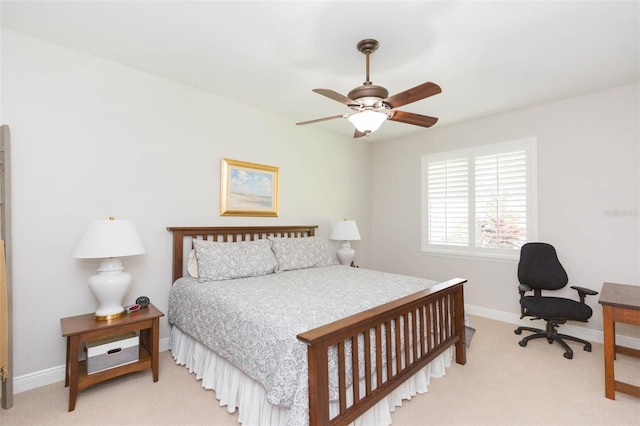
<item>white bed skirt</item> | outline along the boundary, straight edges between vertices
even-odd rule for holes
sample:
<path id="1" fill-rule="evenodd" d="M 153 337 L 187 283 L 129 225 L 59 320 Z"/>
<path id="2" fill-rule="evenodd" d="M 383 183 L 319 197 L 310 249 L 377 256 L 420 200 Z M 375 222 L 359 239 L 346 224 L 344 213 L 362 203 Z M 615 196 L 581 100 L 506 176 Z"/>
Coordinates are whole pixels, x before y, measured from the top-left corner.
<path id="1" fill-rule="evenodd" d="M 270 404 L 267 400 L 263 386 L 249 377 L 239 369 L 190 336 L 182 332 L 178 327 L 172 326 L 170 343 L 171 353 L 177 364 L 186 366 L 190 373 L 195 373 L 196 380 L 202 380 L 202 388 L 214 390 L 220 406 L 226 406 L 229 413 L 239 410 L 238 420 L 242 425 L 251 426 L 293 426 L 288 423 L 288 409 Z M 453 358 L 454 347 L 450 347 L 442 354 L 383 399 L 354 422 L 354 426 L 388 425 L 392 423 L 390 413 L 402 404 L 403 399 L 408 400 L 417 394 L 427 393 L 431 377 L 444 377 L 446 368 L 450 366 Z M 337 413 L 337 402 L 332 409 L 332 416 Z"/>

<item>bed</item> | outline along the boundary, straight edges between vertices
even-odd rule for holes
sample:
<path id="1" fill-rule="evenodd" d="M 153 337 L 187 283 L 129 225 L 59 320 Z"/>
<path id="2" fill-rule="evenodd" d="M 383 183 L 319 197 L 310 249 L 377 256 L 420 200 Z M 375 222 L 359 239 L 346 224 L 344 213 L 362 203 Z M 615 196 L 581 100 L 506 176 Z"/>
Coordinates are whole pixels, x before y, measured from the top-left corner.
<path id="1" fill-rule="evenodd" d="M 316 226 L 266 226 L 262 227 L 170 227 L 173 237 L 173 270 L 168 319 L 171 325 L 171 350 L 176 362 L 189 368 L 205 388 L 214 389 L 221 405 L 226 405 L 229 413 L 239 408 L 239 421 L 244 424 L 327 425 L 390 423 L 390 413 L 401 401 L 426 390 L 430 377 L 442 375 L 453 359 L 459 364 L 466 363 L 464 321 L 463 279 L 456 278 L 440 283 L 418 278 L 338 265 L 329 253 L 325 239 L 315 236 Z"/>

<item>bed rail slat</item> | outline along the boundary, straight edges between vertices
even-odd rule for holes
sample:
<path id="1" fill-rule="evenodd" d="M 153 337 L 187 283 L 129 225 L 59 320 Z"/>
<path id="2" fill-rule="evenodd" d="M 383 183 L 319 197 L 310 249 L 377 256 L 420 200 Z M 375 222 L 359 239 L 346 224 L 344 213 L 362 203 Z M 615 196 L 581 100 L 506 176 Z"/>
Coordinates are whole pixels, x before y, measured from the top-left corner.
<path id="1" fill-rule="evenodd" d="M 341 341 L 337 343 L 338 351 L 338 381 L 340 389 L 346 389 L 346 381 L 345 374 L 346 376 L 345 359 L 345 347 L 344 342 Z M 344 412 L 346 409 L 346 392 L 339 392 L 339 398 L 340 412 Z"/>
<path id="2" fill-rule="evenodd" d="M 433 329 L 434 325 L 434 318 L 433 303 L 426 304 L 427 314 L 427 330 Z M 436 342 L 435 340 L 438 333 L 431 333 L 427 335 L 427 339 L 426 339 L 428 343 L 427 352 L 432 351 L 434 346 Z"/>
<path id="3" fill-rule="evenodd" d="M 404 353 L 405 365 L 406 366 L 410 365 L 411 359 L 411 338 L 409 325 L 410 317 L 410 312 L 408 312 L 403 315 L 403 324 L 404 326 L 402 343 L 403 342 L 402 352 Z"/>
<path id="4" fill-rule="evenodd" d="M 376 366 L 376 389 L 382 384 L 383 376 L 382 377 L 383 372 L 382 365 L 383 365 L 382 360 L 382 352 L 381 348 L 382 342 L 382 330 L 384 326 L 383 324 L 378 324 L 380 325 L 375 326 L 376 330 L 376 348 L 375 352 Z"/>
<path id="5" fill-rule="evenodd" d="M 371 360 L 371 339 L 372 337 L 371 330 L 366 330 L 364 334 L 364 351 L 363 355 L 365 364 L 364 374 L 365 380 L 365 395 L 371 394 L 372 389 L 372 378 L 373 374 Z"/>
<path id="6" fill-rule="evenodd" d="M 417 310 L 412 312 L 412 328 L 418 332 L 412 333 L 412 335 L 413 360 L 417 359 L 419 355 L 419 341 L 418 336 L 422 332 L 418 327 L 417 317 L 420 311 L 420 307 Z"/>
<path id="7" fill-rule="evenodd" d="M 400 321 L 398 317 L 393 321 L 395 326 L 395 341 L 394 346 L 395 350 L 396 372 L 400 372 L 402 369 L 402 353 L 401 340 Z"/>
<path id="8" fill-rule="evenodd" d="M 358 341 L 358 337 L 352 337 L 351 341 L 352 353 L 351 362 L 352 370 L 351 381 L 353 384 L 353 404 L 357 404 L 360 398 L 360 383 L 359 379 L 360 375 L 359 350 Z"/>
<path id="9" fill-rule="evenodd" d="M 393 360 L 392 353 L 393 355 L 392 348 L 392 335 L 391 331 L 392 329 L 391 324 L 393 323 L 390 321 L 384 324 L 386 342 L 386 360 Z M 393 363 L 390 361 L 386 363 L 387 375 L 386 374 L 387 379 L 392 376 Z M 380 365 L 383 366 L 382 362 Z M 384 381 L 384 376 L 383 379 Z"/>

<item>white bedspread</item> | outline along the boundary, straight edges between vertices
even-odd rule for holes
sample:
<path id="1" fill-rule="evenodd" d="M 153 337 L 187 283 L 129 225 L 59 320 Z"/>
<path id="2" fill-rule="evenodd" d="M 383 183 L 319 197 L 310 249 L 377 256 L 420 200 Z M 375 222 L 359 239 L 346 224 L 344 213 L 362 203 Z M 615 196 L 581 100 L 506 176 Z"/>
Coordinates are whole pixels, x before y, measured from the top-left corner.
<path id="1" fill-rule="evenodd" d="M 434 285 L 435 281 L 336 265 L 290 271 L 262 276 L 224 281 L 199 283 L 197 279 L 182 278 L 175 283 L 170 294 L 168 318 L 171 323 L 234 365 L 264 387 L 268 401 L 272 404 L 289 410 L 289 424 L 306 424 L 308 414 L 307 346 L 296 339 L 297 334 L 416 292 Z"/>

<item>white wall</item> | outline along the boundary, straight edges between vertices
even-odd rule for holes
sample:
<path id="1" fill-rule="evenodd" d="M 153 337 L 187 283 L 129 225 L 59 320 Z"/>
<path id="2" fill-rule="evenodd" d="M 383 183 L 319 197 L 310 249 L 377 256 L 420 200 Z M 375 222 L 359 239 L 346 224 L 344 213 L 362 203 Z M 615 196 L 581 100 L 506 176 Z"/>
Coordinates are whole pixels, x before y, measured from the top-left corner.
<path id="1" fill-rule="evenodd" d="M 425 255 L 420 252 L 420 157 L 425 154 L 534 136 L 538 141 L 538 174 L 539 240 L 554 244 L 570 278 L 570 285 L 580 285 L 599 291 L 605 281 L 640 285 L 639 216 L 639 88 L 637 84 L 446 127 L 434 127 L 420 135 L 386 143 L 376 143 L 372 149 L 372 222 L 372 265 L 377 269 L 443 280 L 454 277 L 466 277 L 465 303 L 484 309 L 517 317 L 519 310 L 517 286 L 517 262 L 502 263 Z M 586 327 L 602 331 L 602 313 L 597 296 L 588 298 L 588 303 L 594 310 L 594 315 Z M 607 210 L 631 211 L 631 215 L 612 217 L 604 215 Z M 565 297 L 576 298 L 576 292 L 567 288 L 562 293 Z M 635 333 L 620 325 L 618 331 Z"/>
<path id="2" fill-rule="evenodd" d="M 312 126 L 298 127 L 291 121 L 196 89 L 9 30 L 2 29 L 2 107 L 4 122 L 11 126 L 13 158 L 14 326 L 14 373 L 18 377 L 64 365 L 65 342 L 61 335 L 59 318 L 94 311 L 97 305 L 87 286 L 87 278 L 94 273 L 100 261 L 71 259 L 71 255 L 87 221 L 111 216 L 135 220 L 148 253 L 123 259 L 124 266 L 135 279 L 125 303 L 132 303 L 137 296 L 145 295 L 165 313 L 171 281 L 170 235 L 166 226 L 261 224 L 319 224 L 319 235 L 328 236 L 332 223 L 345 217 L 356 219 L 365 240 L 369 233 L 369 143 L 337 136 Z M 235 218 L 219 216 L 220 158 L 224 157 L 280 167 L 280 214 L 278 218 Z M 368 255 L 366 247 L 357 244 L 359 262 L 366 264 Z M 166 316 L 161 323 L 161 338 L 169 337 Z"/>

